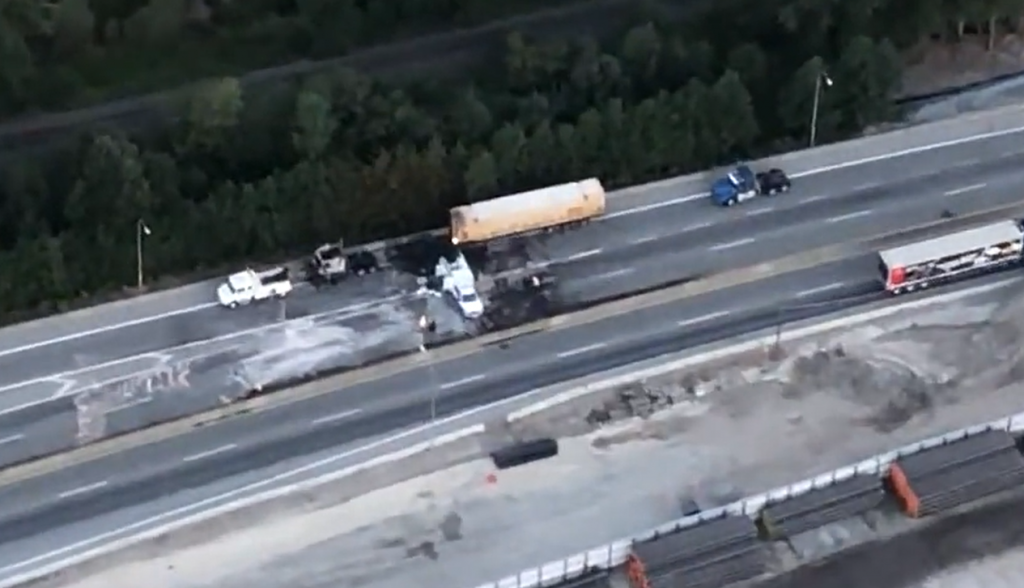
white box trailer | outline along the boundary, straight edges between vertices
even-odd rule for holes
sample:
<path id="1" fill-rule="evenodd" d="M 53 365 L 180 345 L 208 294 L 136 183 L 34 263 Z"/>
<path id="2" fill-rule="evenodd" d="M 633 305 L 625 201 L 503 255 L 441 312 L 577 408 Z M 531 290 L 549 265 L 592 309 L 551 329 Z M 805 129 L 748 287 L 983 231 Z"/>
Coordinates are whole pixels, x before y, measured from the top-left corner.
<path id="1" fill-rule="evenodd" d="M 585 180 L 511 195 L 453 208 L 450 212 L 450 227 L 452 242 L 458 244 L 481 242 L 516 235 L 586 222 L 604 213 L 606 206 L 605 190 L 599 180 L 592 178 Z"/>
<path id="2" fill-rule="evenodd" d="M 896 294 L 922 289 L 941 283 L 1000 268 L 1020 262 L 1024 243 L 1024 233 L 1016 221 L 1003 221 L 996 223 L 953 233 L 880 252 L 880 271 L 887 291 Z"/>

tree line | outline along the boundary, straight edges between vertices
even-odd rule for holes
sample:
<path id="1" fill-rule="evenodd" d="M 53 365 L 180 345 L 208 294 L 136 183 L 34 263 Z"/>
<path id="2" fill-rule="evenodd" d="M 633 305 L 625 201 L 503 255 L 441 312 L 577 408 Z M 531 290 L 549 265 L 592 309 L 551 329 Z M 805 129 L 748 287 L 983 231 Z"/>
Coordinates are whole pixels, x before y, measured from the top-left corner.
<path id="1" fill-rule="evenodd" d="M 209 76 L 230 75 L 302 60 L 345 56 L 356 50 L 436 32 L 452 31 L 541 10 L 587 4 L 584 0 L 442 0 L 78 0 L 4 0 L 0 10 L 0 118 L 36 110 L 58 110 L 114 98 L 166 89 Z M 756 3 L 749 0 L 723 0 L 719 13 L 739 20 L 752 13 L 764 14 L 787 29 L 798 22 L 809 25 L 813 19 L 851 16 L 876 20 L 879 13 L 905 18 L 903 31 L 885 22 L 885 32 L 898 43 L 928 35 L 956 37 L 969 32 L 984 32 L 991 46 L 999 32 L 1018 29 L 1024 10 L 1022 0 L 909 0 L 898 7 L 890 0 L 770 0 Z M 688 12 L 704 4 L 699 0 L 645 0 L 637 6 L 653 12 Z M 717 35 L 730 38 L 738 28 L 729 21 Z M 600 18 L 607 2 L 592 3 L 596 18 Z M 815 35 L 832 26 L 827 20 L 821 20 Z M 576 20 L 565 27 L 581 25 Z"/>
<path id="2" fill-rule="evenodd" d="M 152 279 L 212 269 L 222 271 L 250 260 L 305 253 L 318 243 L 342 238 L 353 244 L 441 226 L 450 206 L 595 175 L 613 188 L 806 145 L 816 81 L 824 71 L 836 83 L 822 93 L 817 135 L 824 141 L 843 138 L 895 115 L 890 99 L 901 77 L 900 52 L 931 29 L 906 30 L 916 9 L 913 0 L 821 2 L 782 6 L 759 4 L 738 16 L 727 2 L 683 26 L 649 22 L 611 38 L 536 43 L 521 35 L 510 35 L 502 63 L 462 86 L 427 80 L 399 87 L 385 84 L 353 71 L 337 70 L 269 91 L 247 93 L 235 78 L 218 78 L 201 84 L 182 100 L 178 122 L 158 136 L 127 137 L 112 131 L 83 137 L 77 148 L 44 160 L 8 162 L 0 176 L 0 312 L 53 311 L 84 297 L 123 288 L 135 282 L 136 242 L 140 220 L 153 230 L 144 240 L 146 274 Z"/>
<path id="3" fill-rule="evenodd" d="M 344 56 L 355 50 L 432 33 L 474 26 L 512 15 L 577 3 L 581 0 L 442 0 L 147 0 L 3 0 L 0 11 L 0 117 L 36 110 L 57 110 L 117 97 L 167 89 L 205 76 L 228 75 L 304 60 Z"/>

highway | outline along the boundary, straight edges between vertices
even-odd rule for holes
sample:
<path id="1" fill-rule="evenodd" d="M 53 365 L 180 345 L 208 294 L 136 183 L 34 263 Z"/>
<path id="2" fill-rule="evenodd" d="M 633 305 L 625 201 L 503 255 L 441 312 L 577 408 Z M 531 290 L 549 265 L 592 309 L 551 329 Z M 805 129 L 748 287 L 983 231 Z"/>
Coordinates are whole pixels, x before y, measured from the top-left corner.
<path id="1" fill-rule="evenodd" d="M 19 340 L 0 331 L 0 462 L 8 463 L 65 449 L 77 441 L 89 441 L 215 407 L 243 395 L 256 384 L 268 384 L 328 367 L 355 366 L 392 353 L 415 349 L 421 341 L 415 325 L 423 304 L 415 299 L 413 276 L 386 272 L 320 291 L 306 287 L 284 302 L 226 311 L 209 305 L 155 310 L 148 319 L 103 325 L 48 340 Z M 625 200 L 614 198 L 606 219 L 575 231 L 533 239 L 534 263 L 549 263 L 558 281 L 558 301 L 569 306 L 727 269 L 747 266 L 816 247 L 863 238 L 938 219 L 944 210 L 965 213 L 1017 202 L 1024 182 L 1024 144 L 1013 134 L 977 144 L 959 145 L 797 179 L 793 192 L 731 209 L 714 208 L 705 199 L 657 188 Z M 463 335 L 467 327 L 457 320 L 444 322 L 443 336 Z"/>
<path id="2" fill-rule="evenodd" d="M 429 419 L 433 395 L 438 416 L 449 415 L 557 382 L 786 321 L 835 310 L 880 296 L 875 258 L 871 254 L 566 329 L 523 336 L 458 359 L 414 369 L 271 410 L 213 424 L 176 437 L 0 487 L 0 542 L 13 547 L 0 556 L 0 567 L 20 562 L 42 544 L 58 547 L 103 531 L 113 518 L 153 516 L 168 495 L 196 500 L 280 464 L 410 427 Z M 16 327 L 0 334 L 0 459 L 51 452 L 79 440 L 97 438 L 234 399 L 261 379 L 316 371 L 326 362 L 353 366 L 398 349 L 414 349 L 420 341 L 412 326 L 422 307 L 412 294 L 413 277 L 387 272 L 321 291 L 305 288 L 283 303 L 225 311 L 195 298 L 164 296 L 121 322 L 79 323 L 77 332 L 46 334 Z M 790 194 L 719 210 L 700 197 L 658 188 L 624 199 L 614 199 L 606 219 L 579 230 L 537 239 L 530 247 L 535 263 L 550 263 L 563 302 L 575 303 L 766 261 L 819 246 L 860 239 L 935 220 L 946 211 L 961 214 L 1017 202 L 1024 179 L 1024 144 L 1011 134 L 980 143 L 955 146 L 799 178 Z"/>
<path id="3" fill-rule="evenodd" d="M 523 336 L 458 359 L 417 368 L 268 410 L 216 423 L 181 435 L 0 487 L 0 543 L 21 542 L 44 535 L 48 545 L 71 541 L 80 534 L 107 530 L 91 528 L 90 522 L 124 509 L 138 508 L 144 517 L 155 514 L 146 508 L 163 496 L 188 494 L 192 500 L 203 499 L 203 489 L 214 485 L 223 492 L 225 480 L 246 475 L 298 457 L 345 446 L 428 421 L 431 395 L 435 393 L 437 414 L 442 417 L 554 383 L 742 333 L 851 306 L 881 298 L 875 259 L 870 255 L 609 318 L 578 327 Z M 0 567 L 16 563 L 0 555 Z M 75 526 L 73 535 L 59 530 Z"/>
<path id="4" fill-rule="evenodd" d="M 1023 184 L 1024 143 L 1014 134 L 982 142 L 953 146 L 797 179 L 793 193 L 731 209 L 719 209 L 702 199 L 657 188 L 625 200 L 613 198 L 607 219 L 575 231 L 537 239 L 540 262 L 555 260 L 554 271 L 564 284 L 564 296 L 573 300 L 604 296 L 654 283 L 736 267 L 848 238 L 872 235 L 882 222 L 893 228 L 936 219 L 943 209 L 965 212 L 1017 200 L 1016 188 Z M 50 338 L 44 333 L 28 340 L 0 330 L 0 410 L 89 383 L 142 371 L 160 362 L 160 352 L 290 319 L 369 307 L 383 298 L 410 291 L 408 275 L 354 280 L 335 290 L 297 293 L 282 310 L 270 305 L 227 312 L 191 298 L 176 306 L 165 299 L 147 315 L 126 324 L 108 323 Z"/>

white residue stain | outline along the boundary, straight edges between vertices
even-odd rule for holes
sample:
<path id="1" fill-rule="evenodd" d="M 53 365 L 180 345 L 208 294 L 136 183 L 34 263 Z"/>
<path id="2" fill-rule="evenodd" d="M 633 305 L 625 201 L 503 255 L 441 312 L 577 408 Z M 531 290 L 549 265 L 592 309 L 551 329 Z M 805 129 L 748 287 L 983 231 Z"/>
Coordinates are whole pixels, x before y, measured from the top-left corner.
<path id="1" fill-rule="evenodd" d="M 254 386 L 266 385 L 285 379 L 300 377 L 329 365 L 341 365 L 359 362 L 361 353 L 394 341 L 417 336 L 413 317 L 406 311 L 391 306 L 375 310 L 369 321 L 372 327 L 364 326 L 360 329 L 337 323 L 318 324 L 314 321 L 297 321 L 289 323 L 279 330 L 269 332 L 257 340 L 255 353 L 240 364 L 237 376 Z"/>

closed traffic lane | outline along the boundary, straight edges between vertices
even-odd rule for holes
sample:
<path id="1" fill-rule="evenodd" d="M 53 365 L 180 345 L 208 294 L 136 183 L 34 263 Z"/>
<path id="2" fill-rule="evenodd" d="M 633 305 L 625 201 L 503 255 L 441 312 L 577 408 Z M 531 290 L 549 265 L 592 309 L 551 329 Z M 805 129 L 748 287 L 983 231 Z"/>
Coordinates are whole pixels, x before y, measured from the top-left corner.
<path id="1" fill-rule="evenodd" d="M 272 409 L 211 424 L 178 437 L 129 450 L 0 488 L 0 540 L 6 541 L 151 500 L 163 494 L 207 485 L 223 478 L 272 465 L 277 462 L 421 423 L 429 419 L 431 396 L 435 394 L 438 415 L 452 414 L 557 382 L 774 324 L 874 299 L 880 296 L 875 258 L 865 256 L 597 321 L 573 328 L 518 337 L 458 359 L 421 367 Z"/>
<path id="2" fill-rule="evenodd" d="M 175 354 L 187 349 L 263 330 L 287 320 L 315 317 L 334 312 L 357 312 L 406 299 L 411 288 L 402 288 L 381 274 L 350 282 L 340 287 L 319 291 L 303 287 L 286 300 L 231 310 L 213 307 L 194 312 L 161 317 L 145 322 L 107 329 L 84 336 L 58 340 L 26 350 L 0 352 L 0 411 L 6 411 L 54 396 L 117 380 L 133 374 L 149 372 L 174 360 Z"/>

